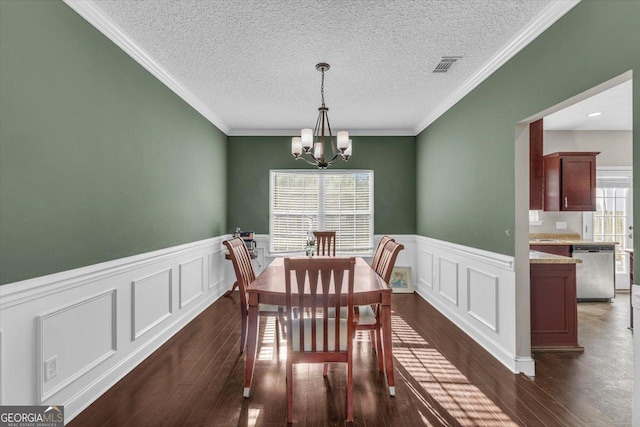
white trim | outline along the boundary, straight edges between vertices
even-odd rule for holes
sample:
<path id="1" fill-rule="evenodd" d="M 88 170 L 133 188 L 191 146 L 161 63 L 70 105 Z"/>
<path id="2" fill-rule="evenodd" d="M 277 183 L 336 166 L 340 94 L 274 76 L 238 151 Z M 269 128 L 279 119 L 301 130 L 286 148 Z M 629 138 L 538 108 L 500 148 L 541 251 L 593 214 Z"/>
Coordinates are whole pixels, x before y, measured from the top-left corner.
<path id="1" fill-rule="evenodd" d="M 220 117 L 210 110 L 208 106 L 184 86 L 180 81 L 175 78 L 159 63 L 148 54 L 123 30 L 116 24 L 98 7 L 89 1 L 75 0 L 63 0 L 66 4 L 108 38 L 165 85 L 225 134 L 229 133 L 228 127 Z"/>
<path id="2" fill-rule="evenodd" d="M 5 309 L 14 305 L 23 303 L 55 293 L 63 291 L 111 276 L 139 268 L 150 262 L 160 262 L 173 257 L 212 245 L 221 244 L 223 240 L 228 239 L 231 235 L 225 235 L 150 252 L 110 261 L 30 279 L 0 286 L 0 309 Z"/>
<path id="3" fill-rule="evenodd" d="M 416 238 L 418 244 L 424 243 L 450 251 L 462 256 L 469 257 L 479 261 L 485 263 L 510 271 L 514 271 L 514 257 L 491 252 L 454 243 L 417 235 Z"/>
<path id="4" fill-rule="evenodd" d="M 301 129 L 235 129 L 233 130 L 229 130 L 228 136 L 276 136 L 291 137 L 300 135 Z M 350 136 L 415 136 L 416 134 L 413 128 L 403 128 L 399 129 L 349 129 Z"/>
<path id="5" fill-rule="evenodd" d="M 510 41 L 473 75 L 468 79 L 441 103 L 430 112 L 419 124 L 415 129 L 416 136 L 468 94 L 487 78 L 536 38 L 566 13 L 579 3 L 580 0 L 556 1 L 548 5 L 534 20 Z"/>

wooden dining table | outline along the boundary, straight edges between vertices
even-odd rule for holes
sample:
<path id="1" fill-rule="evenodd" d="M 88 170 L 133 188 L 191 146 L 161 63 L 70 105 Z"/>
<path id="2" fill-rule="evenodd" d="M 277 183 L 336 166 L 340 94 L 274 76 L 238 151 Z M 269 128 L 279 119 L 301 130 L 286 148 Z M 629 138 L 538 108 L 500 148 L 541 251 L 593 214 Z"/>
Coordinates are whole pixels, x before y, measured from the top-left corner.
<path id="1" fill-rule="evenodd" d="M 243 396 L 249 397 L 252 382 L 257 350 L 259 311 L 258 307 L 259 303 L 286 306 L 284 257 L 278 257 L 247 287 L 248 297 L 248 326 L 247 341 L 245 353 L 245 378 Z M 386 378 L 390 396 L 395 396 L 391 331 L 391 290 L 381 277 L 360 257 L 356 257 L 354 277 L 354 305 L 364 305 L 379 304 L 379 312 L 381 324 L 382 346 L 383 354 L 377 356 L 383 358 Z M 346 305 L 347 292 L 344 285 L 344 304 Z"/>

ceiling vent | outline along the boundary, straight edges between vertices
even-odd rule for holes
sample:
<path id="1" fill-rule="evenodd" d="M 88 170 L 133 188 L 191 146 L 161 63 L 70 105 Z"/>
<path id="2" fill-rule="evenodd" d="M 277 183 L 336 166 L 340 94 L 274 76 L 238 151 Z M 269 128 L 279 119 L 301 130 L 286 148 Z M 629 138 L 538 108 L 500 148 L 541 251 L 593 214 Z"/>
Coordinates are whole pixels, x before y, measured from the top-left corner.
<path id="1" fill-rule="evenodd" d="M 462 58 L 461 56 L 445 56 L 441 58 L 440 64 L 438 63 L 432 73 L 445 73 L 451 70 L 458 60 Z"/>

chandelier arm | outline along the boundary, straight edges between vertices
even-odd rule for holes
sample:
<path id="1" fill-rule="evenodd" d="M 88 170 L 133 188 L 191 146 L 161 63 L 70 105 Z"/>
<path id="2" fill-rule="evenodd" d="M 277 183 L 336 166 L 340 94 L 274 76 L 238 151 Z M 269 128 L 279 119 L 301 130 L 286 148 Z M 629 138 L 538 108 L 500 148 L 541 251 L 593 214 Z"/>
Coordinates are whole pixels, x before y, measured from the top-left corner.
<path id="1" fill-rule="evenodd" d="M 313 143 L 312 148 L 310 151 L 312 155 L 312 156 L 315 160 L 315 154 L 314 156 L 315 150 L 315 144 L 319 142 L 320 142 L 318 138 L 318 134 L 320 126 L 322 114 L 321 110 L 318 116 L 314 130 L 313 137 Z M 321 159 L 316 159 L 319 160 Z"/>
<path id="2" fill-rule="evenodd" d="M 295 159 L 297 160 L 299 159 L 304 161 L 308 164 L 314 166 L 318 166 L 318 163 L 313 156 L 307 153 L 303 153 L 309 155 L 315 160 L 313 161 L 312 161 L 308 159 L 302 154 L 298 157 Z"/>
<path id="3" fill-rule="evenodd" d="M 339 162 L 343 160 L 347 161 L 346 160 L 342 155 L 338 154 L 336 154 L 328 163 L 327 161 L 327 165 L 330 166 Z"/>
<path id="4" fill-rule="evenodd" d="M 329 133 L 329 139 L 332 152 L 333 153 L 335 159 L 335 155 L 340 151 L 337 148 L 337 144 L 333 136 L 329 120 L 328 113 L 326 115 L 326 120 L 327 126 Z"/>

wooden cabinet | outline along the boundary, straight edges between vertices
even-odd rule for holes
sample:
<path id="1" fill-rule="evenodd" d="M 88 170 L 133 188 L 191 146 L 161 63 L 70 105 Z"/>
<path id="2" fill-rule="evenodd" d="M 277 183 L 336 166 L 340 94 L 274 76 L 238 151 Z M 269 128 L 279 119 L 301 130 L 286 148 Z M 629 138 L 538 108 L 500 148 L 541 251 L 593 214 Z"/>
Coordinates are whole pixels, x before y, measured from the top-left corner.
<path id="1" fill-rule="evenodd" d="M 530 164 L 530 175 L 529 179 L 530 187 L 530 210 L 543 210 L 543 118 L 529 124 L 529 134 L 530 154 L 529 158 Z"/>
<path id="2" fill-rule="evenodd" d="M 554 245 L 534 244 L 530 244 L 530 249 L 541 252 L 570 257 L 572 256 L 571 245 Z"/>
<path id="3" fill-rule="evenodd" d="M 576 285 L 576 264 L 531 264 L 530 292 L 531 298 L 531 342 L 532 350 L 584 350 L 578 344 Z"/>
<path id="4" fill-rule="evenodd" d="M 596 185 L 596 157 L 600 152 L 558 152 L 544 156 L 543 160 L 544 180 L 544 200 L 543 207 L 545 211 L 596 211 L 595 197 Z"/>

